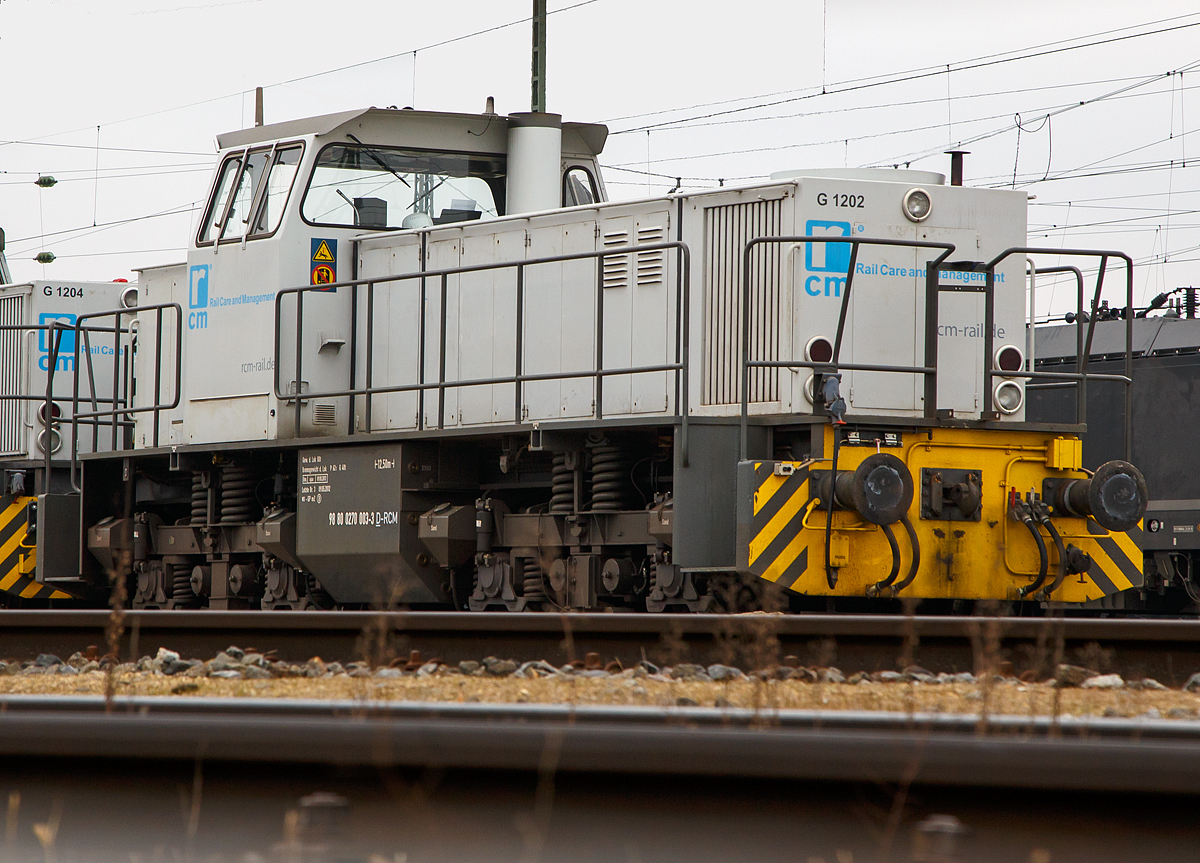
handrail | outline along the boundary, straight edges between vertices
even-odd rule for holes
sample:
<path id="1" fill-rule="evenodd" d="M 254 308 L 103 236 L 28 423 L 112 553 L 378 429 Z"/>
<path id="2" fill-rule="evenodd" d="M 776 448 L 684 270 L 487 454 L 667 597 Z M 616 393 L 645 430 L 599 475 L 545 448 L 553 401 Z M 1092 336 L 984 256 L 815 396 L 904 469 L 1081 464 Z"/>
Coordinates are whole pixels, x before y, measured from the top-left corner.
<path id="1" fill-rule="evenodd" d="M 1093 340 L 1097 313 L 1109 258 L 1124 260 L 1126 276 L 1126 305 L 1125 310 L 1126 336 L 1124 388 L 1124 454 L 1127 461 L 1132 459 L 1132 386 L 1133 364 L 1132 352 L 1133 334 L 1133 262 L 1130 256 L 1120 251 L 1083 249 L 1059 249 L 1040 247 L 1015 247 L 1004 250 L 983 266 L 989 286 L 994 279 L 995 266 L 1013 254 L 1048 254 L 1072 257 L 1096 257 L 1100 259 L 1084 345 L 1079 345 L 1077 328 L 1077 369 L 1081 377 L 1079 383 L 1078 404 L 1086 418 L 1086 382 L 1089 378 L 1086 371 Z M 989 409 L 993 407 L 991 381 L 994 374 L 991 363 L 992 349 L 992 310 L 989 304 L 985 326 L 984 396 Z M 1038 272 L 1059 272 L 1074 271 L 1077 277 L 1079 312 L 1083 311 L 1083 274 L 1076 268 L 1055 267 L 1044 270 L 1034 269 Z M 1004 373 L 1000 376 L 1032 376 L 1027 373 L 1022 375 Z M 1089 379 L 1110 379 L 1098 377 Z"/>
<path id="2" fill-rule="evenodd" d="M 56 325 L 59 334 L 54 341 L 47 387 L 47 415 L 49 415 L 53 381 L 62 332 L 71 329 L 75 331 L 73 369 L 74 375 L 72 399 L 72 440 L 69 478 L 73 491 L 81 493 L 82 489 L 77 480 L 78 450 L 78 428 L 81 422 L 91 421 L 94 441 L 102 418 L 109 419 L 112 431 L 111 448 L 116 451 L 126 448 L 118 445 L 118 426 L 126 430 L 133 425 L 132 414 L 150 412 L 154 414 L 152 446 L 159 446 L 160 412 L 178 407 L 181 394 L 182 360 L 182 309 L 179 303 L 160 303 L 150 305 L 88 313 L 77 316 L 75 326 Z M 89 338 L 89 379 L 92 391 L 93 411 L 79 412 L 80 382 L 80 334 L 94 332 L 112 334 L 114 359 L 111 410 L 99 410 L 92 374 Z M 121 328 L 122 315 L 133 317 L 150 312 L 156 312 L 153 403 L 136 408 L 130 404 L 133 376 L 132 357 L 136 332 L 131 328 Z M 175 312 L 175 370 L 172 402 L 161 403 L 163 313 L 166 309 Z M 81 326 L 85 320 L 113 317 L 113 328 L 88 328 Z M 45 488 L 49 490 L 50 452 L 45 453 Z M 119 398 L 122 381 L 122 356 L 124 360 L 124 399 Z M 127 348 L 122 352 L 122 335 L 129 335 Z"/>
<path id="3" fill-rule="evenodd" d="M 86 342 L 90 333 L 111 332 L 109 328 L 87 327 L 66 324 L 59 319 L 45 324 L 10 324 L 0 325 L 0 333 L 7 332 L 29 333 L 40 332 L 47 334 L 46 360 L 47 385 L 45 393 L 41 395 L 14 393 L 0 393 L 0 402 L 13 401 L 17 402 L 32 401 L 44 403 L 45 446 L 38 444 L 43 451 L 43 492 L 49 492 L 49 473 L 54 451 L 50 446 L 51 434 L 59 424 L 53 421 L 54 383 L 58 370 L 62 333 L 73 330 L 77 333 L 75 353 L 78 358 L 78 334 L 82 334 Z M 124 404 L 124 399 L 117 393 L 112 399 L 98 397 L 94 389 L 94 379 L 89 375 L 92 386 L 91 400 L 95 406 L 101 403 L 117 405 Z M 94 437 L 102 423 L 93 416 L 80 418 L 83 425 L 92 425 Z M 78 422 L 72 417 L 72 448 L 77 447 Z M 102 412 L 102 416 L 107 416 L 112 412 Z"/>
<path id="4" fill-rule="evenodd" d="M 675 371 L 677 394 L 674 417 L 681 423 L 681 458 L 687 466 L 690 332 L 690 249 L 682 240 L 607 248 L 601 250 L 419 271 L 389 276 L 353 279 L 327 284 L 287 288 L 278 292 L 275 300 L 274 397 L 284 401 L 295 399 L 294 424 L 296 437 L 300 438 L 303 399 L 364 396 L 366 433 L 372 432 L 372 400 L 375 395 L 393 393 L 438 391 L 438 429 L 444 428 L 445 395 L 447 390 L 486 385 L 514 384 L 514 423 L 520 424 L 523 386 L 525 382 L 589 378 L 595 381 L 594 419 L 603 419 L 603 382 L 606 377 Z M 682 278 L 677 284 L 675 310 L 676 334 L 681 342 L 678 362 L 619 368 L 605 368 L 603 355 L 604 315 L 603 260 L 610 257 L 658 251 L 675 249 Z M 535 265 L 596 259 L 594 289 L 596 293 L 595 360 L 591 370 L 529 374 L 523 372 L 525 270 Z M 446 380 L 447 323 L 446 304 L 449 276 L 498 270 L 516 269 L 516 349 L 513 375 L 467 380 Z M 328 292 L 341 287 L 366 288 L 366 356 L 362 387 L 352 379 L 349 388 L 315 392 L 301 392 L 303 377 L 303 297 L 310 292 Z M 374 364 L 373 340 L 375 287 L 418 280 L 421 293 L 418 345 L 419 383 L 379 386 L 373 384 Z M 424 369 L 426 334 L 425 289 L 431 279 L 440 282 L 439 366 L 437 381 L 425 381 Z M 294 393 L 282 391 L 281 340 L 283 297 L 296 294 L 296 366 L 294 372 Z M 351 334 L 351 356 L 357 357 L 357 327 Z M 427 428 L 424 410 L 418 410 L 418 431 Z M 359 310 L 356 306 L 351 310 L 356 321 Z"/>
<path id="5" fill-rule="evenodd" d="M 739 446 L 739 458 L 744 461 L 748 456 L 749 373 L 750 367 L 788 367 L 820 369 L 827 373 L 835 373 L 839 369 L 920 374 L 925 378 L 926 416 L 936 416 L 936 392 L 937 370 L 936 331 L 939 286 L 937 278 L 945 261 L 956 249 L 955 244 L 926 241 L 820 236 L 800 236 L 758 237 L 747 242 L 744 249 L 741 285 L 742 342 L 740 388 L 741 406 Z M 786 243 L 842 243 L 851 245 L 851 253 L 844 287 L 832 359 L 827 364 L 804 361 L 767 361 L 750 359 L 750 292 L 749 287 L 752 251 L 757 245 Z M 840 355 L 859 247 L 863 245 L 942 250 L 941 254 L 926 263 L 926 363 L 919 367 L 882 365 L 860 366 L 839 363 Z M 933 334 L 932 351 L 929 334 L 931 325 Z"/>

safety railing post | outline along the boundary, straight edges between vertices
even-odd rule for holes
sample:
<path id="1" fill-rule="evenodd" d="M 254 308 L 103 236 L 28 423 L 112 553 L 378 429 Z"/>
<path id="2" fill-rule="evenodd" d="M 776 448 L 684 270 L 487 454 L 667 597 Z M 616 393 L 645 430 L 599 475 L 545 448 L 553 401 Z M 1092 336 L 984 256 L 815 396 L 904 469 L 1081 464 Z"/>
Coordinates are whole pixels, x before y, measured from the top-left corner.
<path id="1" fill-rule="evenodd" d="M 163 311 L 160 307 L 156 312 L 156 322 L 155 331 L 156 335 L 155 358 L 153 430 L 153 446 L 158 448 L 160 440 L 160 410 L 158 406 L 161 396 L 161 372 Z"/>
<path id="2" fill-rule="evenodd" d="M 295 386 L 294 435 L 297 439 L 301 437 L 302 407 L 302 354 L 303 300 L 304 292 L 298 292 L 297 296 L 296 319 L 296 353 Z"/>
<path id="3" fill-rule="evenodd" d="M 595 313 L 596 317 L 595 330 L 595 383 L 594 387 L 595 403 L 594 417 L 599 420 L 603 418 L 603 374 L 604 312 L 603 257 L 596 257 L 596 288 Z"/>
<path id="4" fill-rule="evenodd" d="M 438 429 L 444 429 L 444 419 L 446 388 L 446 377 L 445 373 L 447 348 L 447 308 L 448 286 L 448 274 L 443 273 L 440 280 L 440 317 L 439 360 L 438 407 Z"/>
<path id="5" fill-rule="evenodd" d="M 516 266 L 516 312 L 515 335 L 514 372 L 514 423 L 522 422 L 522 416 L 523 386 L 522 381 L 523 365 L 524 297 L 524 284 L 525 264 L 518 262 Z"/>
<path id="6" fill-rule="evenodd" d="M 364 409 L 365 423 L 365 429 L 368 434 L 372 432 L 373 428 L 372 416 L 373 404 L 372 389 L 373 385 L 374 333 L 374 282 L 367 283 L 366 340 L 365 383 L 365 405 Z M 351 396 L 351 413 L 354 413 L 353 396 Z"/>
<path id="7" fill-rule="evenodd" d="M 118 311 L 114 316 L 113 332 L 114 336 L 114 349 L 112 395 L 112 414 L 111 447 L 114 451 L 118 449 L 117 445 L 118 399 L 121 376 L 120 371 L 120 345 L 121 315 Z M 75 339 L 77 349 L 79 339 Z"/>

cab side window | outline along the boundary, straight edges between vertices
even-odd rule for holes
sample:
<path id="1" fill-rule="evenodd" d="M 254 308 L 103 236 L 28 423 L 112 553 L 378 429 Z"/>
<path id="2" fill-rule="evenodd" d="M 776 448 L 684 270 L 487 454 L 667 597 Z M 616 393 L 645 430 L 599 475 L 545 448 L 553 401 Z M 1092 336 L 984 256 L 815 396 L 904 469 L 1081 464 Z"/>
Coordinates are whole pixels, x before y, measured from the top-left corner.
<path id="1" fill-rule="evenodd" d="M 219 170 L 218 179 L 197 239 L 199 244 L 241 240 L 243 236 L 253 237 L 271 234 L 280 224 L 303 151 L 302 144 L 274 146 L 242 151 L 228 156 Z"/>
<path id="2" fill-rule="evenodd" d="M 598 198 L 594 179 L 587 168 L 580 166 L 575 166 L 568 169 L 564 176 L 563 185 L 563 207 L 591 204 L 596 203 Z"/>

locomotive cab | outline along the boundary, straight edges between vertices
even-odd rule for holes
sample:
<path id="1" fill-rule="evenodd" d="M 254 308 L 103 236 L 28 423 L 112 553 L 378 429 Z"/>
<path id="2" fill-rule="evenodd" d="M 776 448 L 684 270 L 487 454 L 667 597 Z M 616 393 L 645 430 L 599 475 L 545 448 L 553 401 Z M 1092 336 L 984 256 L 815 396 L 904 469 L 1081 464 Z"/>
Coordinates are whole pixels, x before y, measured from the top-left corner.
<path id="1" fill-rule="evenodd" d="M 328 390 L 351 379 L 354 362 L 348 347 L 353 327 L 350 289 L 335 285 L 356 276 L 355 243 L 370 232 L 399 232 L 496 219 L 509 213 L 603 200 L 604 191 L 595 160 L 606 135 L 604 127 L 560 122 L 556 115 L 468 115 L 388 109 L 369 109 L 252 128 L 219 136 L 220 155 L 203 217 L 189 243 L 186 265 L 142 271 L 142 303 L 178 302 L 185 314 L 181 345 L 184 372 L 180 406 L 170 414 L 167 433 L 155 436 L 156 418 L 142 417 L 137 433 L 140 446 L 196 444 L 342 433 L 347 426 L 349 402 L 346 398 L 312 401 L 303 392 Z M 306 294 L 303 314 L 320 326 L 303 331 L 308 362 L 297 385 L 289 372 L 290 354 L 275 369 L 276 297 L 279 290 L 300 285 L 330 285 L 326 292 Z M 300 389 L 301 427 L 277 422 L 280 412 L 295 400 L 274 396 L 276 380 L 291 380 Z M 296 308 L 285 304 L 279 310 L 281 329 L 295 328 Z M 146 381 L 155 371 L 151 358 L 138 369 Z"/>

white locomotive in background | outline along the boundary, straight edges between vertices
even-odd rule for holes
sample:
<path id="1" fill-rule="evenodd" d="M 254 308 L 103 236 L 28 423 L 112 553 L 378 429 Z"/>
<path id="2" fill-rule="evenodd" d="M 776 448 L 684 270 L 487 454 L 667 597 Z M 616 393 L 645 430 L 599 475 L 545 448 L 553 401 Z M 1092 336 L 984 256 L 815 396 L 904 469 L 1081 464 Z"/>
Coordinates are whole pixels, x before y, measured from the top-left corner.
<path id="1" fill-rule="evenodd" d="M 1136 469 L 1121 461 L 1096 481 L 1079 469 L 1082 421 L 1052 426 L 1025 422 L 1026 254 L 1026 205 L 1024 192 L 947 186 L 941 174 L 911 171 L 787 171 L 755 185 L 608 203 L 597 161 L 608 130 L 547 114 L 477 115 L 370 109 L 263 126 L 223 135 L 210 199 L 183 264 L 141 270 L 135 311 L 122 311 L 120 287 L 88 288 L 86 308 L 107 307 L 113 314 L 53 330 L 18 315 L 34 334 L 72 336 L 58 351 L 75 365 L 81 340 L 109 359 L 107 377 L 56 375 L 53 402 L 71 408 L 58 423 L 77 451 L 14 450 L 9 498 L 36 535 L 24 565 L 38 585 L 91 601 L 106 596 L 112 577 L 126 577 L 136 607 L 293 608 L 395 604 L 483 609 L 710 609 L 721 579 L 759 575 L 803 596 L 1031 599 L 1080 603 L 1118 596 L 1140 586 L 1142 562 L 1133 539 L 1147 495 Z M 35 374 L 6 381 L 0 404 L 36 411 L 46 382 Z M 134 355 L 131 373 L 110 360 Z"/>

